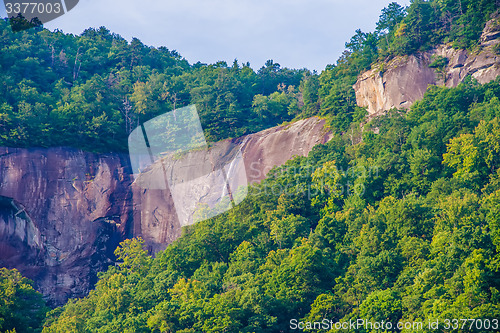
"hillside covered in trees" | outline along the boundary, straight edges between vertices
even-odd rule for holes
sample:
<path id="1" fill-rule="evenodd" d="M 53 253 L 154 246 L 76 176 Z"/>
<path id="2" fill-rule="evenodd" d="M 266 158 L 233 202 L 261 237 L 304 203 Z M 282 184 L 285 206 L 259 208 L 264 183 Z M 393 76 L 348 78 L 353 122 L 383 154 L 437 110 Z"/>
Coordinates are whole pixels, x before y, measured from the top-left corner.
<path id="1" fill-rule="evenodd" d="M 450 42 L 456 47 L 474 47 L 489 16 L 499 5 L 493 0 L 475 1 L 416 1 L 407 10 L 394 2 L 383 10 L 375 32 L 367 33 L 358 30 L 346 45 L 346 50 L 336 65 L 329 65 L 319 76 L 305 69 L 297 70 L 287 69 L 270 60 L 256 72 L 246 63 L 240 65 L 236 59 L 231 66 L 224 62 L 208 65 L 199 63 L 189 64 L 178 52 L 162 47 L 158 48 L 148 47 L 135 38 L 130 42 L 102 27 L 98 29 L 88 29 L 79 36 L 49 31 L 40 27 L 20 32 L 12 32 L 8 19 L 0 20 L 0 145 L 22 147 L 72 146 L 93 151 L 122 151 L 126 149 L 126 136 L 140 123 L 178 107 L 197 104 L 205 134 L 210 141 L 239 136 L 264 129 L 294 118 L 318 115 L 329 117 L 334 130 L 344 131 L 364 116 L 364 110 L 356 107 L 353 85 L 360 72 L 369 68 L 375 62 L 429 48 L 439 43 Z"/>
<path id="2" fill-rule="evenodd" d="M 121 264 L 102 274 L 95 290 L 85 299 L 73 301 L 49 313 L 44 332 L 281 332 L 290 330 L 290 319 L 321 322 L 324 318 L 342 322 L 360 318 L 375 322 L 425 322 L 432 319 L 478 318 L 492 323 L 500 317 L 500 168 L 500 80 L 482 86 L 469 82 L 453 89 L 433 88 L 407 115 L 394 112 L 371 123 L 381 132 L 364 131 L 361 143 L 355 144 L 338 135 L 326 145 L 318 146 L 308 157 L 298 158 L 277 169 L 265 182 L 251 189 L 249 198 L 230 212 L 185 229 L 184 235 L 155 258 L 149 257 L 137 239 L 124 242 L 116 253 Z M 484 331 L 467 327 L 456 332 Z M 367 332 L 371 330 L 358 329 L 351 332 Z"/>
<path id="3" fill-rule="evenodd" d="M 87 150 L 103 152 L 126 150 L 127 136 L 136 126 L 153 117 L 186 105 L 197 104 L 207 137 L 211 142 L 261 130 L 291 119 L 297 115 L 301 101 L 299 86 L 302 78 L 312 74 L 306 70 L 293 70 L 282 68 L 270 59 L 257 73 L 246 64 L 241 65 L 235 60 L 231 67 L 224 62 L 208 65 L 199 63 L 191 65 L 176 52 L 163 47 L 157 48 L 147 47 L 135 38 L 130 42 L 102 27 L 98 29 L 88 29 L 79 36 L 38 28 L 20 32 L 12 32 L 8 21 L 3 19 L 0 23 L 0 80 L 0 145 L 24 147 L 43 146 L 71 146 Z"/>
<path id="4" fill-rule="evenodd" d="M 393 110 L 364 124 L 366 111 L 356 106 L 353 85 L 360 72 L 392 57 L 424 50 L 443 42 L 462 48 L 474 48 L 486 21 L 499 7 L 497 0 L 416 1 L 407 9 L 393 3 L 383 10 L 374 33 L 356 32 L 341 58 L 318 75 L 302 70 L 282 69 L 271 61 L 258 71 L 237 64 L 189 65 L 174 51 L 148 48 L 135 39 L 130 44 L 103 28 L 75 36 L 40 29 L 13 34 L 3 21 L 1 64 L 3 106 L 0 115 L 0 145 L 73 145 L 107 151 L 122 149 L 128 130 L 135 124 L 179 105 L 199 104 L 209 137 L 213 140 L 239 135 L 291 119 L 316 115 L 325 116 L 336 133 L 330 142 L 315 147 L 309 156 L 297 158 L 273 170 L 265 181 L 249 189 L 249 196 L 232 211 L 184 229 L 183 236 L 154 258 L 147 254 L 140 239 L 126 240 L 116 251 L 118 265 L 101 274 L 94 291 L 89 296 L 48 312 L 45 321 L 39 321 L 39 331 L 47 332 L 288 332 L 294 322 L 346 322 L 361 318 L 371 322 L 391 322 L 395 330 L 397 322 L 418 323 L 439 320 L 439 329 L 404 329 L 403 332 L 498 332 L 500 303 L 500 79 L 481 86 L 470 77 L 456 88 L 430 87 L 423 99 L 407 110 Z M 33 331 L 13 324 L 13 300 L 0 311 L 0 331 L 16 328 L 18 333 Z M 464 318 L 482 320 L 457 326 L 450 320 Z M 33 300 L 33 313 L 45 313 L 46 309 Z M 371 332 L 367 327 L 343 330 L 347 332 Z M 60 130 L 78 134 L 79 141 L 74 141 Z M 19 280 L 12 272 L 2 281 Z M 336 331 L 325 327 L 305 331 Z M 2 282 L 2 291 L 10 284 Z"/>

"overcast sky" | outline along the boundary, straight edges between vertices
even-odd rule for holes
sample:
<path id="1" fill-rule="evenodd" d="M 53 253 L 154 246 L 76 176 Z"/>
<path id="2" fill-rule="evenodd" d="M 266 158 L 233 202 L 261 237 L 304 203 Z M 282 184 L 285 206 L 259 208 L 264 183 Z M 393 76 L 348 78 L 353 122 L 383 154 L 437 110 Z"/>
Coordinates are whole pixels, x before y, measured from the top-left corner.
<path id="1" fill-rule="evenodd" d="M 306 68 L 319 71 L 323 70 L 327 64 L 334 64 L 344 49 L 344 45 L 359 27 L 366 32 L 373 31 L 381 10 L 393 0 L 214 0 L 80 0 L 79 4 L 67 14 L 46 24 L 45 27 L 52 30 L 56 28 L 79 35 L 85 28 L 104 26 L 130 41 L 131 37 L 137 37 L 146 45 L 165 46 L 172 50 L 176 50 L 191 63 L 199 62 L 208 63 L 224 60 L 231 64 L 234 59 L 244 62 L 250 62 L 253 69 L 259 69 L 269 58 L 289 68 Z M 408 5 L 410 0 L 397 0 L 402 5 Z M 2 5 L 1 15 L 6 17 L 5 10 Z"/>

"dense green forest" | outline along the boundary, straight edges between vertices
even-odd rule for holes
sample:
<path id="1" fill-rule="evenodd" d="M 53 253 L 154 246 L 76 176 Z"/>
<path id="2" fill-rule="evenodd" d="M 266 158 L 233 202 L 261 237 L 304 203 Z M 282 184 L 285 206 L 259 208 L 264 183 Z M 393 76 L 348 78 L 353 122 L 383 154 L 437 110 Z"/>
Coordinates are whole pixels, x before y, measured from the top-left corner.
<path id="1" fill-rule="evenodd" d="M 172 50 L 148 48 L 135 39 L 130 43 L 102 28 L 74 36 L 38 28 L 13 34 L 3 21 L 0 60 L 2 80 L 0 123 L 0 144 L 20 146 L 72 145 L 86 149 L 121 150 L 128 131 L 137 123 L 178 106 L 197 103 L 209 139 L 216 140 L 255 131 L 290 119 L 318 115 L 326 117 L 335 134 L 328 144 L 316 146 L 308 156 L 296 158 L 273 170 L 265 181 L 250 188 L 248 197 L 236 208 L 224 214 L 183 229 L 183 236 L 154 258 L 147 254 L 140 239 L 127 240 L 115 251 L 120 264 L 101 274 L 96 287 L 87 297 L 48 312 L 45 322 L 37 318 L 47 310 L 30 291 L 29 311 L 14 318 L 38 320 L 38 331 L 53 332 L 290 332 L 292 320 L 311 322 L 328 320 L 345 322 L 362 318 L 374 322 L 425 322 L 440 319 L 440 329 L 402 330 L 406 332 L 472 332 L 485 330 L 472 328 L 444 329 L 444 319 L 478 318 L 489 322 L 491 333 L 500 314 L 500 79 L 482 86 L 470 78 L 456 88 L 430 87 L 424 98 L 407 111 L 395 110 L 362 126 L 367 111 L 356 106 L 352 86 L 360 72 L 391 57 L 427 49 L 438 43 L 452 43 L 455 47 L 474 48 L 487 19 L 500 5 L 495 1 L 416 0 L 406 9 L 394 3 L 383 10 L 374 33 L 355 32 L 341 58 L 318 75 L 305 70 L 283 69 L 271 61 L 255 73 L 248 65 L 218 63 L 214 65 L 189 64 Z M 13 271 L 2 271 L 1 297 L 0 331 L 16 328 L 18 333 L 37 330 L 13 325 L 16 303 L 30 285 Z M 363 328 L 343 332 L 371 332 Z"/>
<path id="2" fill-rule="evenodd" d="M 125 151 L 127 135 L 140 123 L 178 107 L 196 103 L 207 139 L 212 141 L 239 136 L 264 129 L 292 119 L 316 115 L 326 116 L 334 130 L 344 131 L 364 116 L 364 111 L 356 106 L 353 85 L 360 72 L 367 69 L 375 62 L 429 48 L 441 42 L 450 42 L 457 47 L 474 47 L 489 16 L 498 6 L 496 0 L 456 0 L 436 1 L 415 1 L 407 10 L 394 2 L 383 10 L 375 32 L 367 33 L 358 30 L 346 45 L 346 50 L 335 65 L 330 65 L 319 75 L 305 69 L 295 70 L 284 68 L 271 60 L 255 72 L 248 63 L 240 64 L 235 60 L 231 66 L 224 62 L 208 65 L 199 63 L 189 64 L 178 52 L 162 47 L 158 48 L 148 47 L 135 38 L 130 42 L 104 28 L 88 29 L 79 36 L 49 31 L 40 27 L 14 33 L 6 19 L 0 21 L 0 145 L 20 147 L 46 146 L 71 146 L 93 151 Z"/>
<path id="3" fill-rule="evenodd" d="M 8 20 L 0 20 L 0 27 L 0 145 L 25 147 L 36 146 L 71 146 L 94 151 L 126 151 L 127 136 L 139 124 L 158 115 L 189 104 L 197 104 L 207 139 L 214 141 L 264 129 L 291 119 L 297 115 L 301 99 L 299 89 L 301 79 L 312 74 L 306 70 L 289 70 L 270 60 L 256 72 L 246 64 L 241 65 L 235 60 L 231 67 L 224 62 L 208 65 L 197 63 L 192 66 L 175 51 L 171 51 L 164 47 L 156 48 L 146 46 L 135 38 L 130 42 L 102 27 L 98 29 L 88 29 L 79 36 L 49 31 L 40 27 L 20 32 L 12 32 Z"/>
<path id="4" fill-rule="evenodd" d="M 125 241 L 116 252 L 121 264 L 102 274 L 95 290 L 85 299 L 73 301 L 49 313 L 43 332 L 289 332 L 291 319 L 314 322 L 328 318 L 335 322 L 361 318 L 373 321 L 425 322 L 429 319 L 478 318 L 492 321 L 500 315 L 500 79 L 482 86 L 470 81 L 452 89 L 435 87 L 406 114 L 395 112 L 369 123 L 354 145 L 348 137 L 337 136 L 326 145 L 317 146 L 307 157 L 297 158 L 278 168 L 261 184 L 252 188 L 249 197 L 230 212 L 185 229 L 183 236 L 154 258 L 149 257 L 138 239 Z M 367 126 L 380 128 L 380 134 L 374 134 Z M 474 332 L 468 327 L 457 332 Z M 370 332 L 362 328 L 350 332 Z"/>
<path id="5" fill-rule="evenodd" d="M 46 306 L 41 294 L 35 291 L 33 287 L 33 282 L 25 278 L 15 269 L 11 270 L 4 268 L 0 268 L 0 331 L 9 333 L 22 332 L 34 332 L 38 331 L 47 311 L 49 310 Z"/>

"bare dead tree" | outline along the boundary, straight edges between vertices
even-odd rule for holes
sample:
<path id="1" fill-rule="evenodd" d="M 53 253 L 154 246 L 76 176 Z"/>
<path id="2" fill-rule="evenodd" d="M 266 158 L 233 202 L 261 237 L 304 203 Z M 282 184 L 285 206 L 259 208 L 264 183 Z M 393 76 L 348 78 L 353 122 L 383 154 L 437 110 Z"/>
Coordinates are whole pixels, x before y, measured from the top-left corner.
<path id="1" fill-rule="evenodd" d="M 81 62 L 78 62 L 78 58 L 80 54 L 79 55 L 80 48 L 80 46 L 77 51 L 77 53 L 75 57 L 75 60 L 73 72 L 73 81 L 75 81 L 78 77 L 81 66 Z M 77 70 L 77 63 L 79 63 L 78 68 Z"/>
<path id="2" fill-rule="evenodd" d="M 129 101 L 127 97 L 125 97 L 122 103 L 123 107 L 120 110 L 124 116 L 125 120 L 125 127 L 127 134 L 130 134 L 132 131 L 133 115 L 131 111 L 132 111 L 132 106 Z"/>
<path id="3" fill-rule="evenodd" d="M 54 67 L 55 57 L 55 49 L 53 45 L 51 45 L 51 67 Z"/>

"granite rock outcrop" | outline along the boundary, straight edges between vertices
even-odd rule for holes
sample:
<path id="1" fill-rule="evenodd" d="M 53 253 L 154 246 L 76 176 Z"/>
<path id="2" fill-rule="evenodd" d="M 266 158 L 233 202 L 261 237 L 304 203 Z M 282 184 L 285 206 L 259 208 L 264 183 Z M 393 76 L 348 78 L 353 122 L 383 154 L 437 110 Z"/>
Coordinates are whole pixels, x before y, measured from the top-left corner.
<path id="1" fill-rule="evenodd" d="M 482 84 L 492 81 L 500 74 L 500 15 L 488 21 L 484 29 L 477 48 L 473 51 L 452 48 L 450 45 L 441 45 L 428 51 L 405 56 L 398 56 L 385 63 L 373 64 L 372 69 L 361 74 L 354 86 L 357 103 L 360 107 L 366 107 L 370 116 L 376 115 L 393 108 L 408 108 L 416 101 L 421 99 L 430 85 L 437 85 L 449 87 L 455 87 L 469 75 Z M 439 57 L 445 58 L 447 63 L 444 67 L 432 68 L 429 66 Z"/>
<path id="2" fill-rule="evenodd" d="M 116 262 L 113 253 L 120 241 L 132 237 L 143 237 L 151 254 L 161 250 L 181 235 L 181 229 L 169 189 L 144 189 L 135 182 L 127 154 L 94 154 L 70 148 L 4 148 L 0 149 L 0 267 L 16 268 L 24 275 L 35 281 L 36 289 L 43 293 L 52 306 L 60 305 L 73 297 L 81 297 L 87 294 L 97 280 L 97 274 Z M 306 155 L 317 144 L 327 142 L 332 135 L 325 129 L 325 121 L 314 117 L 283 126 L 279 126 L 241 138 L 225 140 L 240 147 L 250 184 L 262 180 L 271 168 L 284 163 L 296 155 Z"/>

